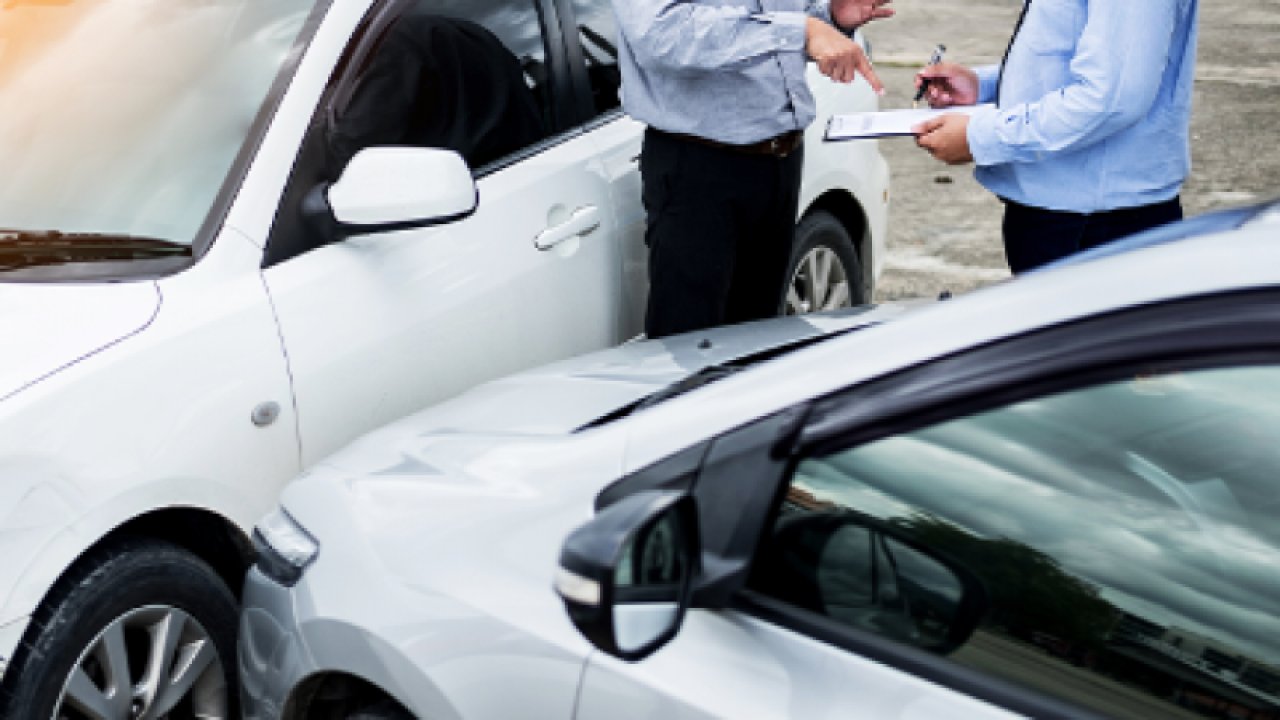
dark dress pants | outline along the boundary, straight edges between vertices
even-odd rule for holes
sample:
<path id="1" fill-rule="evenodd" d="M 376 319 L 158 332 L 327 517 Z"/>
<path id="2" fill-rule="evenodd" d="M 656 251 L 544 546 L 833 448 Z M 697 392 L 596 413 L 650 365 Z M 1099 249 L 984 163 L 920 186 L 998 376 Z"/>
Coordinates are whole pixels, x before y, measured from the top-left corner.
<path id="1" fill-rule="evenodd" d="M 650 249 L 650 291 L 645 327 L 647 336 L 655 338 L 722 325 L 777 316 L 783 299 L 798 206 L 803 156 L 802 146 L 784 157 L 745 153 L 650 129 L 645 135 L 640 164 L 643 187 L 643 202 L 648 222 L 645 239 Z"/>
<path id="2" fill-rule="evenodd" d="M 1183 212 L 1179 199 L 1175 198 L 1166 202 L 1090 214 L 1084 214 L 1043 209 L 1005 200 L 1003 231 L 1006 255 L 1010 268 L 1016 275 L 1069 256 L 1139 232 L 1182 219 Z"/>

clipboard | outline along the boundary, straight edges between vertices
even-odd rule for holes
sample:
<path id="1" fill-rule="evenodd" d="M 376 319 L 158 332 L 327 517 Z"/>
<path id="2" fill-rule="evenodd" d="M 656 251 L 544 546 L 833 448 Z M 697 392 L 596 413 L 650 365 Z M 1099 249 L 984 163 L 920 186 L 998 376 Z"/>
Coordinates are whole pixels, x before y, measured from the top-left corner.
<path id="1" fill-rule="evenodd" d="M 971 115 L 989 108 L 994 110 L 995 104 L 968 105 L 936 109 L 907 109 L 834 115 L 828 121 L 823 141 L 832 142 L 867 139 L 914 136 L 910 129 L 923 122 L 946 114 L 960 114 Z"/>

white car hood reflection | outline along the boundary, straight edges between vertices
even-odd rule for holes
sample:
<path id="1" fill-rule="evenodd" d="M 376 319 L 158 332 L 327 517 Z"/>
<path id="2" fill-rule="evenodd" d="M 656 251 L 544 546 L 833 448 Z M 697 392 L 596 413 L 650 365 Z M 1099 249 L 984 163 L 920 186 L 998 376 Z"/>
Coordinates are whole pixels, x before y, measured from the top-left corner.
<path id="1" fill-rule="evenodd" d="M 0 393 L 0 399 L 5 399 L 29 386 L 146 327 L 154 317 L 160 305 L 159 291 L 153 282 L 111 284 L 0 284 Z"/>
<path id="2" fill-rule="evenodd" d="M 586 426 L 607 421 L 614 414 L 624 415 L 631 406 L 710 366 L 722 364 L 827 334 L 880 323 L 903 314 L 920 303 L 886 305 L 732 326 L 655 341 L 637 342 L 556 363 L 483 384 L 453 399 L 403 419 L 367 435 L 323 461 L 323 465 L 355 475 L 431 478 L 449 477 L 452 483 L 471 473 L 453 473 L 454 468 L 463 467 L 495 445 L 505 445 L 515 438 L 548 439 L 569 435 Z"/>

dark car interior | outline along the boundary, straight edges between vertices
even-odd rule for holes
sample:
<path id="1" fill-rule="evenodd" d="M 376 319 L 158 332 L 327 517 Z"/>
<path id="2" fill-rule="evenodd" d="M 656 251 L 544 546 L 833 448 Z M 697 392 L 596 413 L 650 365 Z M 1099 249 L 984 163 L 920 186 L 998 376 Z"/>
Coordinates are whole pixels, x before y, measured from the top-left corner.
<path id="1" fill-rule="evenodd" d="M 364 68 L 360 71 L 349 103 L 338 111 L 335 125 L 329 130 L 330 172 L 333 178 L 362 148 L 384 145 L 448 148 L 459 152 L 472 168 L 480 167 L 540 140 L 548 134 L 539 92 L 545 88 L 530 87 L 523 63 L 491 32 L 472 21 L 429 14 L 405 14 L 392 23 Z"/>

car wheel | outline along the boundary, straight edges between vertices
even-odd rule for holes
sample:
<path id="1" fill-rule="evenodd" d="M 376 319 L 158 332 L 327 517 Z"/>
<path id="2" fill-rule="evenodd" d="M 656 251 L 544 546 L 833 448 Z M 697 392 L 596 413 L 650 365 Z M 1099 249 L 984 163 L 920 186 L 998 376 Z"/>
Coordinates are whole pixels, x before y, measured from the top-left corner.
<path id="1" fill-rule="evenodd" d="M 797 226 L 786 296 L 783 303 L 782 314 L 791 315 L 842 308 L 867 302 L 861 267 L 856 250 L 847 230 L 837 218 L 825 211 L 817 211 L 804 218 Z"/>
<path id="2" fill-rule="evenodd" d="M 61 581 L 38 612 L 5 678 L 6 697 L 0 700 L 0 716 L 23 720 L 96 718 L 102 720 L 232 718 L 235 711 L 234 678 L 234 640 L 238 618 L 235 599 L 217 574 L 205 562 L 174 545 L 156 541 L 129 541 L 95 553 Z"/>

